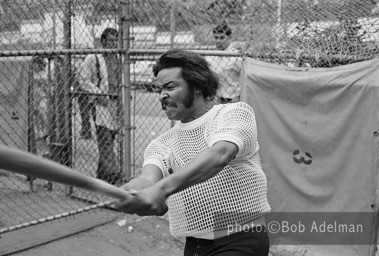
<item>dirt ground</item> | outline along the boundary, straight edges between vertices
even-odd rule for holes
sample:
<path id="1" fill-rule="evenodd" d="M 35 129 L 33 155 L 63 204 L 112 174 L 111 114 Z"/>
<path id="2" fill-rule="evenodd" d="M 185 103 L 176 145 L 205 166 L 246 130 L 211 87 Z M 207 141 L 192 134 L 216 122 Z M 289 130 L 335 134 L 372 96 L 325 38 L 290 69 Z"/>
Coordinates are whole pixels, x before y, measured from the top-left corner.
<path id="1" fill-rule="evenodd" d="M 92 214 L 83 213 L 71 221 L 63 221 L 51 224 L 43 224 L 32 227 L 30 231 L 26 230 L 12 234 L 4 234 L 0 240 L 0 253 L 3 249 L 3 255 L 28 256 L 103 256 L 107 255 L 118 256 L 136 255 L 147 256 L 182 255 L 184 247 L 184 240 L 176 239 L 169 234 L 168 221 L 163 217 L 142 217 L 120 213 L 109 210 L 102 210 L 101 213 Z M 41 241 L 45 240 L 44 236 L 46 236 L 48 241 L 42 245 L 38 245 L 22 251 L 8 253 L 4 254 L 6 247 L 15 249 L 30 240 Z M 86 226 L 85 222 L 90 222 L 96 218 L 109 219 L 102 225 L 95 226 L 81 232 L 75 232 L 76 226 Z M 60 236 L 64 237 L 53 239 L 57 232 L 62 232 Z M 67 229 L 67 236 L 64 236 L 65 233 L 62 229 Z"/>

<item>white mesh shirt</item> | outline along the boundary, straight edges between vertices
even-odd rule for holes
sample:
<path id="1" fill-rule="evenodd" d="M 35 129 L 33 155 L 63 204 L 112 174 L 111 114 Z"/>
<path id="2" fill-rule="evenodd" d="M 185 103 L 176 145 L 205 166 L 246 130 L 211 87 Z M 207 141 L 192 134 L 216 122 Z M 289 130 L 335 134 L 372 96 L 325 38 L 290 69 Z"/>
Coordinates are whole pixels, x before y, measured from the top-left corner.
<path id="1" fill-rule="evenodd" d="M 226 230 L 228 225 L 245 223 L 270 211 L 270 207 L 267 201 L 267 180 L 262 170 L 258 153 L 257 130 L 253 109 L 246 103 L 239 102 L 235 103 L 215 106 L 203 116 L 189 123 L 179 123 L 174 127 L 151 142 L 145 150 L 144 165 L 153 164 L 159 167 L 162 171 L 164 176 L 177 172 L 194 158 L 203 150 L 220 141 L 229 141 L 235 143 L 239 149 L 238 156 L 216 175 L 206 181 L 188 188 L 169 197 L 167 201 L 171 234 L 176 237 L 187 236 L 196 236 L 212 232 Z"/>

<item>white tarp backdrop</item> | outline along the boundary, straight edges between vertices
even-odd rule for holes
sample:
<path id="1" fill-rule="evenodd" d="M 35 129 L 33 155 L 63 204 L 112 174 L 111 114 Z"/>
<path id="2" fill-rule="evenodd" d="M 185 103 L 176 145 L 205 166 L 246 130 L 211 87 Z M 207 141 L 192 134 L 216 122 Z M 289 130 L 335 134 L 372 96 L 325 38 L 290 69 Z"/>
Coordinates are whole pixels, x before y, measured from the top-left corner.
<path id="1" fill-rule="evenodd" d="M 269 200 L 273 212 L 304 212 L 308 213 L 329 212 L 329 217 L 338 219 L 339 214 L 352 212 L 357 220 L 351 220 L 358 223 L 362 217 L 371 224 L 375 218 L 367 219 L 374 210 L 378 167 L 379 91 L 379 59 L 332 68 L 292 68 L 262 62 L 245 57 L 243 64 L 243 72 L 241 78 L 241 100 L 250 104 L 254 109 L 256 116 L 261 157 L 263 168 L 268 177 L 268 188 Z M 306 250 L 309 255 L 369 255 L 370 241 L 364 242 L 360 245 L 302 245 L 302 236 L 297 242 L 301 245 L 290 247 L 294 250 Z M 375 224 L 365 231 L 368 241 L 375 236 Z M 280 239 L 273 242 L 280 244 Z"/>

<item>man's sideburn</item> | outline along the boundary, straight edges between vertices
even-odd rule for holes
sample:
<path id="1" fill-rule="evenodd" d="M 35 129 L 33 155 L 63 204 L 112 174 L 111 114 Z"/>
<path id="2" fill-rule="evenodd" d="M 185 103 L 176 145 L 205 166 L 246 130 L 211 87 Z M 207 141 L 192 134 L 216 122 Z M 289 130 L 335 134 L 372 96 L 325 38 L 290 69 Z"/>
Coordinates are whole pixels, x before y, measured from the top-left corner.
<path id="1" fill-rule="evenodd" d="M 195 96 L 195 89 L 196 88 L 188 86 L 190 87 L 189 88 L 187 92 L 187 94 L 184 100 L 183 105 L 187 108 L 188 108 L 192 107 L 194 102 Z"/>

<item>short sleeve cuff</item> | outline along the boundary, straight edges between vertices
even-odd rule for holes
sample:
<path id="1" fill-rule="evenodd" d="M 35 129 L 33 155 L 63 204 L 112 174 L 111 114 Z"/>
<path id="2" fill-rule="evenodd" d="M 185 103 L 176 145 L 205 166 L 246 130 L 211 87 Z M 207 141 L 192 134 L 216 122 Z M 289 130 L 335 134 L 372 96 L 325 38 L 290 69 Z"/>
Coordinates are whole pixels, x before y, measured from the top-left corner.
<path id="1" fill-rule="evenodd" d="M 242 139 L 237 136 L 233 135 L 220 134 L 220 135 L 215 136 L 208 142 L 209 147 L 213 146 L 214 144 L 220 141 L 228 141 L 233 143 L 237 145 L 238 149 L 238 153 L 237 156 L 239 156 L 242 151 L 243 147 L 244 144 Z"/>
<path id="2" fill-rule="evenodd" d="M 145 160 L 142 167 L 147 166 L 145 165 L 151 164 L 157 166 L 161 171 L 163 176 L 165 177 L 169 175 L 169 174 L 165 169 L 160 161 L 156 159 L 148 159 L 146 160 Z"/>

